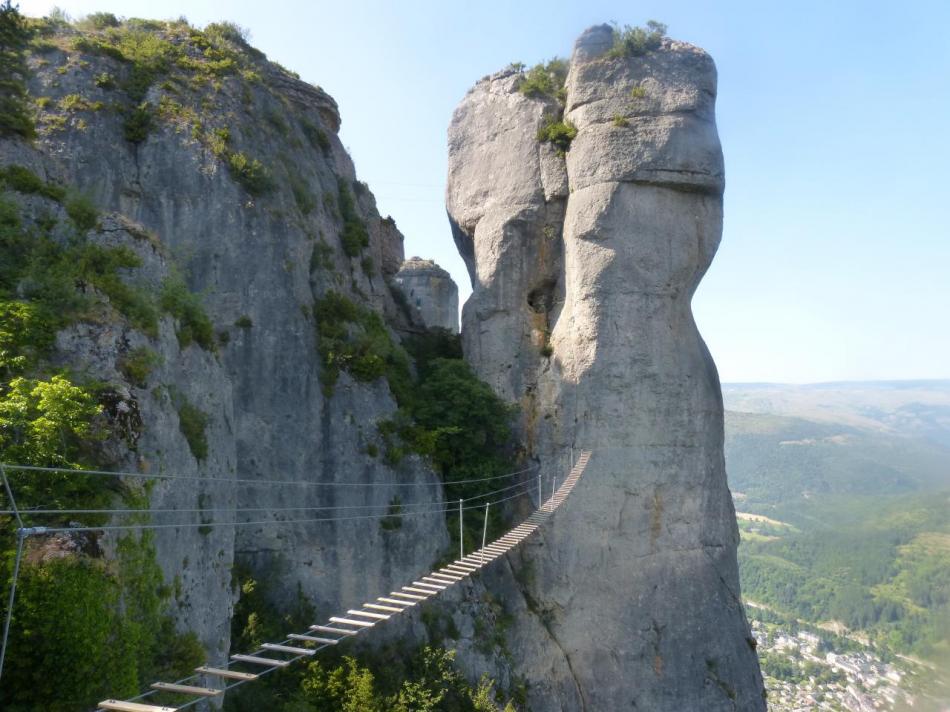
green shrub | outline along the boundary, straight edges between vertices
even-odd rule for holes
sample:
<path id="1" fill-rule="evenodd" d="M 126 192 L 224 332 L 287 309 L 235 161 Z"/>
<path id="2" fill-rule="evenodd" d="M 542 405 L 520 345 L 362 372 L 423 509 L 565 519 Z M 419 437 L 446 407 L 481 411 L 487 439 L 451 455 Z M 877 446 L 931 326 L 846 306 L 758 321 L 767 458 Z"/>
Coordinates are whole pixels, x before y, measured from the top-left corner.
<path id="1" fill-rule="evenodd" d="M 659 48 L 666 35 L 668 29 L 665 24 L 650 20 L 645 27 L 626 25 L 622 28 L 615 27 L 613 33 L 613 45 L 606 55 L 610 58 L 633 57 L 642 56 Z"/>
<path id="2" fill-rule="evenodd" d="M 91 243 L 82 230 L 65 244 L 53 240 L 46 234 L 35 234 L 22 228 L 16 206 L 0 199 L 0 249 L 6 258 L 0 262 L 0 296 L 17 294 L 34 302 L 60 326 L 86 316 L 94 295 L 76 288 L 83 285 L 90 285 L 109 299 L 112 306 L 145 332 L 153 335 L 157 327 L 157 315 L 152 299 L 144 292 L 125 283 L 121 277 L 122 271 L 140 266 L 138 257 L 126 247 L 106 247 Z M 85 198 L 73 198 L 66 203 L 74 221 L 84 229 L 95 223 L 95 209 Z"/>
<path id="3" fill-rule="evenodd" d="M 564 86 L 569 66 L 566 60 L 556 57 L 545 63 L 537 64 L 528 71 L 518 85 L 518 90 L 527 96 L 536 98 L 545 97 L 555 98 L 563 105 L 566 98 Z"/>
<path id="4" fill-rule="evenodd" d="M 209 416 L 186 400 L 182 400 L 178 406 L 179 426 L 180 431 L 184 436 L 194 457 L 199 461 L 203 461 L 208 456 L 208 445 L 206 431 Z"/>
<path id="5" fill-rule="evenodd" d="M 618 113 L 613 115 L 612 124 L 616 127 L 625 127 L 629 126 L 629 120 L 623 115 Z"/>
<path id="6" fill-rule="evenodd" d="M 214 155 L 220 157 L 226 156 L 228 150 L 228 146 L 230 142 L 230 130 L 226 127 L 219 127 L 212 130 L 208 136 L 209 147 Z"/>
<path id="7" fill-rule="evenodd" d="M 35 126 L 26 84 L 29 74 L 26 57 L 32 33 L 25 18 L 18 12 L 18 6 L 7 0 L 0 5 L 0 136 L 17 136 L 28 139 L 34 137 L 36 133 Z"/>
<path id="8" fill-rule="evenodd" d="M 311 624 L 316 617 L 316 612 L 298 584 L 296 595 L 288 606 L 284 600 L 279 608 L 275 601 L 277 597 L 271 583 L 285 577 L 279 562 L 272 560 L 254 573 L 240 564 L 235 565 L 232 576 L 240 595 L 235 605 L 231 621 L 231 634 L 232 650 L 244 651 L 256 648 L 264 641 L 278 639 L 286 634 L 287 630 L 302 629 Z"/>
<path id="9" fill-rule="evenodd" d="M 114 76 L 107 72 L 103 72 L 96 75 L 94 79 L 94 82 L 97 87 L 104 89 L 114 89 L 116 85 Z"/>
<path id="10" fill-rule="evenodd" d="M 563 156 L 569 150 L 572 140 L 577 136 L 577 130 L 575 126 L 569 122 L 551 117 L 549 117 L 537 132 L 537 139 L 542 142 L 550 142 L 555 148 L 559 156 Z"/>
<path id="11" fill-rule="evenodd" d="M 34 54 L 45 55 L 53 53 L 59 49 L 57 45 L 39 37 L 34 37 L 30 42 L 29 48 Z"/>
<path id="12" fill-rule="evenodd" d="M 66 193 L 64 188 L 44 181 L 26 167 L 12 164 L 0 169 L 0 185 L 4 185 L 17 192 L 41 195 L 60 203 L 64 200 Z"/>
<path id="13" fill-rule="evenodd" d="M 455 652 L 428 646 L 413 648 L 389 646 L 357 657 L 323 652 L 319 659 L 287 674 L 268 677 L 255 686 L 243 686 L 230 693 L 229 712 L 255 712 L 266 707 L 274 699 L 283 700 L 285 712 L 328 710 L 348 712 L 502 712 L 492 681 L 484 676 L 476 687 L 469 684 L 455 665 Z M 450 637 L 459 634 L 450 618 L 444 615 L 431 628 Z M 503 707 L 504 712 L 516 712 L 509 702 Z M 439 616 L 427 611 L 426 620 Z"/>
<path id="14" fill-rule="evenodd" d="M 252 195 L 259 196 L 267 193 L 274 188 L 273 180 L 267 168 L 258 159 L 249 159 L 244 153 L 236 152 L 228 155 L 228 165 L 232 177 Z"/>
<path id="15" fill-rule="evenodd" d="M 88 196 L 81 194 L 75 194 L 65 201 L 65 207 L 67 214 L 77 229 L 83 232 L 87 232 L 97 228 L 99 216 L 96 206 Z"/>
<path id="16" fill-rule="evenodd" d="M 120 276 L 121 270 L 139 267 L 141 263 L 137 255 L 125 246 L 108 248 L 88 243 L 72 249 L 72 259 L 76 260 L 78 272 L 86 280 L 107 296 L 112 306 L 118 311 L 128 317 L 131 323 L 151 336 L 157 333 L 157 313 L 151 298 L 141 290 L 125 283 Z"/>
<path id="17" fill-rule="evenodd" d="M 411 382 L 408 357 L 403 349 L 393 342 L 380 315 L 375 311 L 358 305 L 339 293 L 331 290 L 322 299 L 315 301 L 314 310 L 318 335 L 318 347 L 324 367 L 322 377 L 325 392 L 331 393 L 340 371 L 345 370 L 357 380 L 368 382 L 386 376 L 391 389 L 398 399 L 405 397 Z"/>
<path id="18" fill-rule="evenodd" d="M 331 142 L 326 132 L 305 118 L 301 120 L 301 127 L 306 137 L 313 147 L 319 149 L 325 154 L 329 153 L 331 146 Z"/>
<path id="19" fill-rule="evenodd" d="M 13 375 L 20 375 L 48 353 L 53 344 L 57 322 L 54 316 L 40 305 L 32 302 L 0 300 L 0 378 L 4 382 Z"/>
<path id="20" fill-rule="evenodd" d="M 421 335 L 415 335 L 406 342 L 406 347 L 416 363 L 417 381 L 395 393 L 400 408 L 391 420 L 378 423 L 379 434 L 385 448 L 385 461 L 394 467 L 408 451 L 419 453 L 429 459 L 446 484 L 448 496 L 469 499 L 491 490 L 491 482 L 452 483 L 500 474 L 513 469 L 511 423 L 515 411 L 495 395 L 489 386 L 478 379 L 461 357 L 460 337 L 445 330 L 431 330 Z M 481 536 L 481 519 L 466 516 L 464 531 L 467 546 L 475 546 Z M 493 536 L 504 529 L 504 519 L 498 507 L 489 513 L 489 534 Z M 452 537 L 456 539 L 458 530 L 457 514 L 448 513 L 446 517 Z"/>
<path id="21" fill-rule="evenodd" d="M 160 76 L 168 72 L 172 63 L 181 53 L 181 49 L 152 31 L 136 29 L 123 32 L 119 35 L 118 44 L 114 47 L 123 60 L 131 64 L 129 75 L 122 86 L 133 103 L 139 104 L 143 102 L 149 89 Z"/>
<path id="22" fill-rule="evenodd" d="M 131 143 L 136 144 L 143 142 L 147 137 L 153 125 L 153 117 L 149 102 L 144 102 L 131 109 L 126 111 L 123 126 L 124 138 Z"/>
<path id="23" fill-rule="evenodd" d="M 89 27 L 98 30 L 103 30 L 109 28 L 119 27 L 120 23 L 118 19 L 114 14 L 106 12 L 96 12 L 88 15 L 81 21 L 77 24 L 81 27 Z"/>
<path id="24" fill-rule="evenodd" d="M 161 308 L 175 318 L 178 322 L 177 335 L 180 347 L 185 349 L 193 342 L 208 351 L 215 351 L 216 347 L 213 326 L 210 319 L 204 310 L 198 297 L 190 291 L 184 281 L 178 276 L 167 278 L 163 285 L 159 301 Z"/>
<path id="25" fill-rule="evenodd" d="M 289 126 L 278 111 L 272 109 L 265 112 L 265 118 L 270 125 L 282 136 L 286 137 L 289 132 Z"/>
<path id="26" fill-rule="evenodd" d="M 252 328 L 253 324 L 251 317 L 247 315 L 242 315 L 235 321 L 234 325 L 239 328 L 246 329 Z"/>
<path id="27" fill-rule="evenodd" d="M 647 92 L 644 86 L 639 85 L 632 88 L 630 92 L 631 98 L 638 99 L 646 98 Z"/>
<path id="28" fill-rule="evenodd" d="M 289 169 L 289 175 L 292 192 L 296 203 L 302 214 L 309 215 L 316 208 L 316 201 L 309 186 L 303 178 L 294 169 Z"/>
<path id="29" fill-rule="evenodd" d="M 162 362 L 159 356 L 154 350 L 147 347 L 138 347 L 130 351 L 119 359 L 118 365 L 119 369 L 132 384 L 145 388 L 149 376 L 154 368 Z"/>
<path id="30" fill-rule="evenodd" d="M 59 100 L 60 109 L 64 111 L 79 111 L 89 108 L 89 104 L 85 98 L 78 94 L 73 93 L 66 95 Z"/>
<path id="31" fill-rule="evenodd" d="M 341 243 L 345 254 L 350 257 L 357 257 L 369 244 L 369 236 L 364 223 L 357 212 L 354 200 L 346 181 L 343 177 L 338 177 L 338 204 L 343 223 L 341 234 Z"/>
<path id="32" fill-rule="evenodd" d="M 156 677 L 176 679 L 204 660 L 204 653 L 194 636 L 177 634 L 167 612 L 167 596 L 155 558 L 152 538 L 147 534 L 139 540 L 128 537 L 119 541 L 116 560 L 108 567 L 104 561 L 78 555 L 25 564 L 21 569 L 16 606 L 16 624 L 12 628 L 4 676 L 5 685 L 0 690 L 0 707 L 14 712 L 40 709 L 50 712 L 64 712 L 92 708 L 101 698 L 132 696 Z"/>
<path id="33" fill-rule="evenodd" d="M 80 36 L 73 39 L 71 43 L 72 48 L 77 51 L 107 57 L 123 62 L 127 59 L 118 48 L 112 45 L 97 39 Z"/>
<path id="34" fill-rule="evenodd" d="M 387 515 L 380 520 L 380 526 L 383 531 L 394 531 L 399 530 L 402 526 L 402 518 L 401 516 L 403 508 L 400 497 L 396 495 L 391 500 L 387 508 Z"/>
<path id="35" fill-rule="evenodd" d="M 333 260 L 334 251 L 331 247 L 321 240 L 314 244 L 314 248 L 310 260 L 310 271 L 313 272 L 320 268 L 331 272 L 334 268 Z"/>
<path id="36" fill-rule="evenodd" d="M 249 31 L 245 28 L 233 22 L 227 21 L 222 22 L 208 24 L 204 29 L 204 34 L 208 37 L 214 40 L 221 40 L 233 43 L 242 47 L 248 46 Z"/>

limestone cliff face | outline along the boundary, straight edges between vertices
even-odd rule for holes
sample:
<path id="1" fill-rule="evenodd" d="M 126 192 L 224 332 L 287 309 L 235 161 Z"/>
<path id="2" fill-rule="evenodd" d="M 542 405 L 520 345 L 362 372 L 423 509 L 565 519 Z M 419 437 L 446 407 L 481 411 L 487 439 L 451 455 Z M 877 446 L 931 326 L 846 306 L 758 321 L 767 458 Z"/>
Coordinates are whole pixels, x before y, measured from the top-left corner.
<path id="1" fill-rule="evenodd" d="M 458 334 L 458 289 L 448 272 L 432 261 L 413 256 L 404 262 L 395 276 L 393 281 L 403 294 L 409 305 L 410 310 L 416 315 L 425 327 L 445 329 L 454 334 Z"/>
<path id="2" fill-rule="evenodd" d="M 555 100 L 530 98 L 519 92 L 520 74 L 509 70 L 481 80 L 463 100 L 450 125 L 448 207 L 455 239 L 471 273 L 474 292 L 463 311 L 463 340 L 467 360 L 502 396 L 522 404 L 521 429 L 530 452 L 550 468 L 565 472 L 572 447 L 594 450 L 588 472 L 550 526 L 511 560 L 512 575 L 500 572 L 494 585 L 524 597 L 509 639 L 513 672 L 526 678 L 533 710 L 765 710 L 762 682 L 740 598 L 736 557 L 738 535 L 723 463 L 723 414 L 717 371 L 693 321 L 689 302 L 718 245 L 722 226 L 723 162 L 714 119 L 716 72 L 711 57 L 696 47 L 668 40 L 646 56 L 610 59 L 611 27 L 602 25 L 586 31 L 577 42 L 567 78 L 564 118 L 578 129 L 564 160 L 536 137 L 545 117 L 558 112 Z"/>
<path id="3" fill-rule="evenodd" d="M 37 141 L 0 140 L 0 163 L 25 165 L 43 178 L 86 192 L 106 215 L 89 239 L 130 246 L 144 261 L 127 279 L 155 293 L 166 276 L 180 273 L 214 322 L 218 340 L 215 352 L 177 343 L 174 319 L 165 315 L 154 339 L 122 323 L 81 323 L 58 336 L 58 360 L 116 385 L 142 418 L 141 437 L 117 458 L 122 467 L 217 479 L 206 484 L 168 482 L 154 490 L 150 507 L 200 510 L 200 522 L 242 522 L 238 527 L 165 529 L 157 534 L 158 555 L 169 582 L 178 577 L 176 609 L 181 628 L 196 631 L 217 662 L 227 653 L 233 601 L 231 564 L 241 562 L 268 579 L 269 589 L 285 602 L 295 599 L 299 589 L 323 617 L 401 585 L 439 556 L 449 542 L 442 515 L 408 518 L 398 530 L 384 531 L 377 521 L 316 522 L 359 504 L 386 507 L 398 494 L 404 500 L 442 501 L 438 477 L 416 457 L 393 469 L 373 455 L 377 421 L 390 416 L 396 407 L 385 380 L 358 382 L 342 372 L 331 394 L 324 392 L 313 306 L 330 289 L 385 315 L 397 328 L 405 319 L 388 286 L 403 260 L 402 237 L 390 220 L 381 220 L 369 189 L 355 181 L 355 170 L 337 135 L 340 119 L 335 102 L 319 88 L 306 84 L 237 41 L 216 40 L 231 63 L 204 70 L 206 38 L 180 23 L 153 23 L 145 29 L 128 29 L 127 48 L 147 33 L 168 42 L 167 56 L 143 97 L 151 111 L 150 129 L 140 142 L 129 141 L 124 126 L 130 100 L 122 90 L 135 70 L 132 61 L 95 48 L 104 34 L 84 36 L 64 26 L 31 59 L 30 95 L 41 98 Z M 183 396 L 207 415 L 208 456 L 196 461 L 180 431 L 174 398 Z M 149 346 L 162 358 L 144 386 L 127 382 L 116 364 L 137 346 Z M 249 190 L 253 171 L 241 174 L 238 156 L 260 161 L 270 180 L 265 190 Z M 355 219 L 362 221 L 369 238 L 357 253 L 343 243 L 344 224 Z M 424 484 L 410 491 L 386 484 L 395 482 Z M 156 516 L 154 522 L 187 521 L 187 517 Z M 322 486 L 333 482 L 349 482 L 344 489 Z M 273 520 L 296 520 L 277 527 L 266 522 Z"/>

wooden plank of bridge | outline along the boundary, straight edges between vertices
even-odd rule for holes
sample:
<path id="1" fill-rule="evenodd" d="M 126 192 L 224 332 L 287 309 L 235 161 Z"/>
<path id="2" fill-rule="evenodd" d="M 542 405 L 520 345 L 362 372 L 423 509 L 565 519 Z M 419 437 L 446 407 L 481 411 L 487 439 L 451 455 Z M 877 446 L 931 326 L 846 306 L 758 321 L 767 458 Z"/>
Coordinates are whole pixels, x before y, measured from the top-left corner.
<path id="1" fill-rule="evenodd" d="M 423 581 L 413 581 L 412 584 L 413 586 L 417 586 L 421 588 L 429 588 L 433 589 L 437 591 L 445 590 L 446 586 L 431 583 L 427 583 Z"/>
<path id="2" fill-rule="evenodd" d="M 352 636 L 353 635 L 357 635 L 359 631 L 355 631 L 341 628 L 319 625 L 310 625 L 309 629 L 316 632 L 334 633 Z"/>
<path id="3" fill-rule="evenodd" d="M 330 617 L 330 622 L 356 626 L 363 628 L 369 628 L 375 625 L 373 622 L 361 621 L 340 617 Z"/>
<path id="4" fill-rule="evenodd" d="M 223 689 L 218 689 L 163 682 L 156 682 L 151 684 L 151 689 L 201 697 L 211 697 L 216 696 L 222 693 Z"/>
<path id="5" fill-rule="evenodd" d="M 457 563 L 453 563 L 446 566 L 444 570 L 452 571 L 453 572 L 457 571 L 461 573 L 468 574 L 472 573 L 478 570 L 478 567 L 474 567 L 466 565 L 462 565 Z"/>
<path id="6" fill-rule="evenodd" d="M 360 616 L 377 620 L 388 620 L 391 616 L 389 615 L 353 609 L 347 611 L 347 615 Z"/>
<path id="7" fill-rule="evenodd" d="M 424 582 L 426 582 L 440 586 L 444 589 L 450 586 L 456 582 L 453 580 L 449 580 L 436 578 L 432 576 L 426 576 L 421 579 Z"/>
<path id="8" fill-rule="evenodd" d="M 398 608 L 394 606 L 390 606 L 372 603 L 364 603 L 364 608 L 370 608 L 374 610 L 388 611 L 389 612 L 398 613 L 405 609 L 401 608 Z"/>
<path id="9" fill-rule="evenodd" d="M 412 600 L 415 602 L 426 600 L 426 596 L 417 595 L 400 592 L 391 592 L 390 595 L 394 596 L 401 597 Z"/>
<path id="10" fill-rule="evenodd" d="M 251 681 L 257 679 L 259 675 L 251 673 L 205 666 L 196 667 L 194 671 L 204 674 L 218 677 L 226 679 L 230 679 L 244 681 Z"/>
<path id="11" fill-rule="evenodd" d="M 411 586 L 407 586 L 403 587 L 403 591 L 408 591 L 415 594 L 426 594 L 422 597 L 423 599 L 432 595 L 437 592 L 435 591 L 422 589 Z"/>
<path id="12" fill-rule="evenodd" d="M 469 556 L 459 560 L 457 560 L 461 563 L 465 563 L 469 565 L 473 565 L 480 569 L 483 566 L 491 560 L 488 556 L 481 559 L 474 558 L 476 557 Z"/>
<path id="13" fill-rule="evenodd" d="M 124 712 L 175 712 L 177 708 L 136 703 L 109 699 L 99 703 L 98 707 L 105 710 Z"/>
<path id="14" fill-rule="evenodd" d="M 418 601 L 412 600 L 399 600 L 392 598 L 385 597 L 381 597 L 376 600 L 386 603 L 401 605 L 406 607 L 410 607 L 416 605 Z"/>
<path id="15" fill-rule="evenodd" d="M 289 665 L 290 661 L 279 660 L 252 655 L 236 654 L 231 656 L 231 659 L 237 661 L 264 666 L 275 667 L 285 667 Z"/>
<path id="16" fill-rule="evenodd" d="M 300 634 L 289 634 L 288 638 L 295 640 L 299 640 L 303 641 L 329 645 L 336 645 L 340 640 L 315 636 L 311 636 Z"/>
<path id="17" fill-rule="evenodd" d="M 314 655 L 316 651 L 314 649 L 289 646 L 281 644 L 264 643 L 260 646 L 267 650 L 278 652 L 282 652 L 297 655 L 303 655 L 310 656 Z"/>

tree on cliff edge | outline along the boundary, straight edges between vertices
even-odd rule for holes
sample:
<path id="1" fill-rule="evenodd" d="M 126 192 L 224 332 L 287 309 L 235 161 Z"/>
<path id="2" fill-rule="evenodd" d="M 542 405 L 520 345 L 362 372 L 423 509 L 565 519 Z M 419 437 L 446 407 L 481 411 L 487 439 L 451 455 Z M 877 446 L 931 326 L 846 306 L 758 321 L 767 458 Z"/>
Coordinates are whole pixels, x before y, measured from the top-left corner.
<path id="1" fill-rule="evenodd" d="M 26 85 L 28 70 L 25 56 L 31 33 L 23 16 L 19 13 L 18 6 L 12 4 L 12 0 L 4 0 L 0 6 L 0 136 L 18 135 L 27 138 L 32 138 L 35 134 L 34 122 L 29 102 Z"/>

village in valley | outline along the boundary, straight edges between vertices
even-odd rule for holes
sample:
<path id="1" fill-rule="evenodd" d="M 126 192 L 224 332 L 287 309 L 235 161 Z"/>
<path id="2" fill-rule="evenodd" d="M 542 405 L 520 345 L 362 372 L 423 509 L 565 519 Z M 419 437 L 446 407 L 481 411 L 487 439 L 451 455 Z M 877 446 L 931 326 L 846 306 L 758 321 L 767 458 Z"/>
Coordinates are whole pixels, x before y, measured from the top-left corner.
<path id="1" fill-rule="evenodd" d="M 902 660 L 888 663 L 871 647 L 856 644 L 846 652 L 834 649 L 830 636 L 824 637 L 819 633 L 803 629 L 793 632 L 782 626 L 753 619 L 751 623 L 765 679 L 770 712 L 802 712 L 816 710 L 859 712 L 879 712 L 914 707 L 915 698 L 906 688 L 916 675 L 913 663 Z M 750 612 L 757 610 L 750 606 Z"/>

